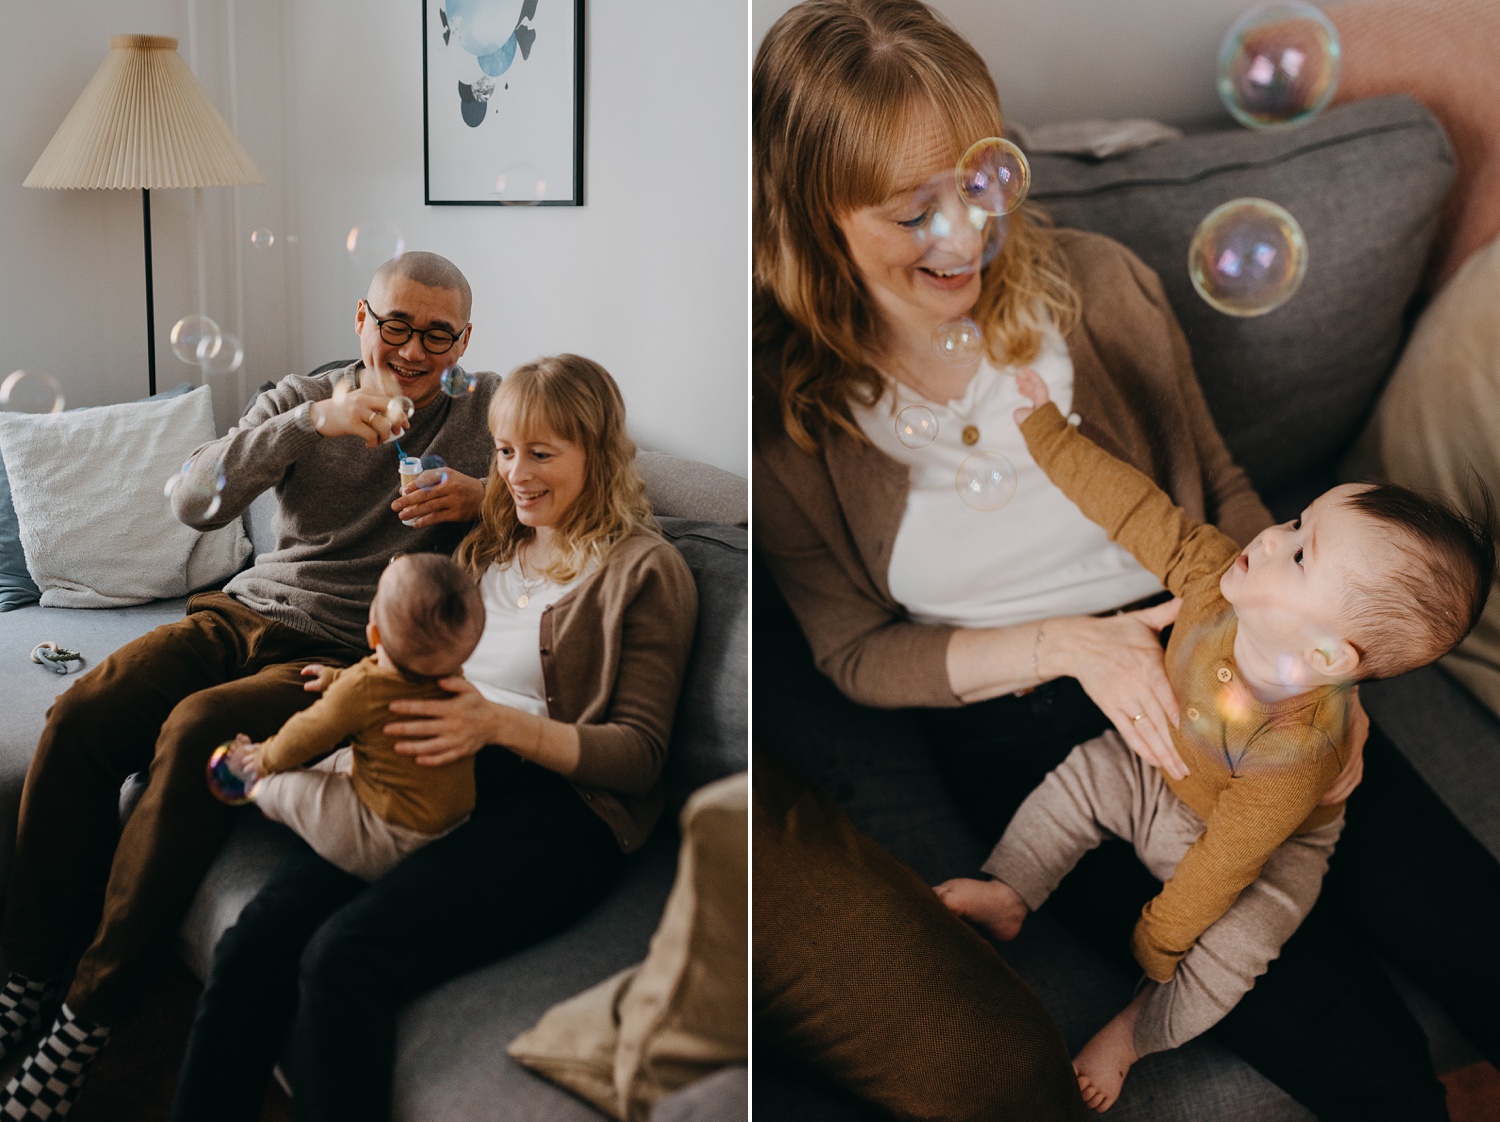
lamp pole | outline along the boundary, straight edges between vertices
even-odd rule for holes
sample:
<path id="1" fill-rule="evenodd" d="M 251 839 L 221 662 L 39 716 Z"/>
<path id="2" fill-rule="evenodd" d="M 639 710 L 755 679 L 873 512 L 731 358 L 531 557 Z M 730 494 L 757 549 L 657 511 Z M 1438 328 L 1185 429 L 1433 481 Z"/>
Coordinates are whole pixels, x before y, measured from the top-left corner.
<path id="1" fill-rule="evenodd" d="M 149 188 L 142 188 L 143 208 L 146 304 L 148 355 L 148 391 L 150 395 L 156 394 L 156 371 L 154 337 L 154 310 L 153 289 L 151 219 L 149 195 Z"/>

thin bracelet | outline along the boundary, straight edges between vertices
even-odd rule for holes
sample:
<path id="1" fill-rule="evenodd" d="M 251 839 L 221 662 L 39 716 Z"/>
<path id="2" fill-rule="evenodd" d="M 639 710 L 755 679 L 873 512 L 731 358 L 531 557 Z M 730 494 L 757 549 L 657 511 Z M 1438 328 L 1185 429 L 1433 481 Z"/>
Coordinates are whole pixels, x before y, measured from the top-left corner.
<path id="1" fill-rule="evenodd" d="M 1033 675 L 1037 677 L 1039 685 L 1045 680 L 1039 669 L 1039 660 L 1038 656 L 1040 645 L 1044 636 L 1044 623 L 1038 626 L 1034 640 L 1033 649 L 1030 656 L 1030 661 Z"/>

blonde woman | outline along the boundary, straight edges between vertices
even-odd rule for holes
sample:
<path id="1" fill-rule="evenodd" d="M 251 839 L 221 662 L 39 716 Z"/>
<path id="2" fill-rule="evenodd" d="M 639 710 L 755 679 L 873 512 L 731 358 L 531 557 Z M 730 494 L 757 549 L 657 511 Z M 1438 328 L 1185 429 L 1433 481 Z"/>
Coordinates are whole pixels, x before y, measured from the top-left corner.
<path id="1" fill-rule="evenodd" d="M 997 257 L 987 263 L 998 232 L 974 225 L 958 194 L 954 167 L 973 141 L 1003 133 L 994 82 L 974 49 L 920 0 L 807 0 L 786 12 L 762 41 L 753 73 L 754 502 L 757 544 L 822 673 L 858 706 L 914 710 L 958 808 L 987 847 L 1032 788 L 1075 745 L 1112 727 L 1142 759 L 1172 773 L 1184 769 L 1166 733 L 1180 715 L 1163 670 L 1159 631 L 1176 616 L 1157 583 L 1058 492 L 1030 459 L 1011 419 L 1022 400 L 1013 373 L 1031 366 L 1083 433 L 1156 479 L 1186 511 L 1245 543 L 1271 519 L 1219 437 L 1194 376 L 1188 348 L 1156 276 L 1125 248 L 1097 235 L 1051 228 L 1030 205 L 1010 216 Z M 757 756 L 756 972 L 759 1043 L 774 1042 L 896 1114 L 950 1117 L 1071 1117 L 1067 1103 L 1035 1101 L 1056 1079 L 1056 1048 L 1018 982 L 1007 991 L 999 963 L 982 966 L 989 999 L 969 1001 L 953 967 L 968 951 L 894 868 L 818 842 L 808 819 L 837 812 L 770 768 Z M 1473 1038 L 1500 1052 L 1493 1010 L 1500 980 L 1482 948 L 1500 931 L 1500 869 L 1458 825 L 1383 736 L 1370 734 L 1368 771 L 1319 903 L 1267 975 L 1213 1034 L 1324 1119 L 1444 1118 L 1443 1096 L 1420 1031 L 1376 966 L 1371 947 L 1445 947 L 1444 954 L 1400 953 Z M 1054 911 L 1128 971 L 1128 934 L 1142 904 L 1160 888 L 1121 845 L 1107 844 L 1085 859 Z M 1020 484 L 1007 507 L 983 514 L 967 507 L 954 486 L 966 458 L 981 449 L 1004 453 Z M 984 353 L 954 364 L 934 352 L 936 329 L 961 315 L 978 323 Z M 808 713 L 779 723 L 771 706 L 757 737 L 795 768 Z M 1476 891 L 1447 893 L 1437 907 L 1410 898 L 1437 868 L 1460 869 Z M 932 443 L 902 442 L 895 423 L 904 408 L 926 409 L 938 423 Z M 901 940 L 919 916 L 954 955 L 920 954 Z M 840 909 L 804 902 L 806 884 L 839 885 Z M 923 1040 L 922 1052 L 892 1066 L 887 1045 L 903 1036 Z M 1361 780 L 1359 754 L 1325 798 L 1337 802 Z M 965 1028 L 924 1038 L 904 1026 L 915 1017 Z M 1421 853 L 1391 841 L 1410 834 L 1412 813 L 1421 819 Z M 958 1082 L 968 1086 L 967 1105 L 932 1098 Z"/>
<path id="2" fill-rule="evenodd" d="M 576 921 L 604 895 L 627 856 L 644 842 L 662 809 L 661 771 L 696 619 L 695 583 L 681 555 L 654 530 L 617 386 L 598 363 L 566 353 L 521 366 L 498 387 L 489 415 L 495 451 L 479 522 L 457 550 L 457 560 L 478 580 L 487 615 L 484 633 L 461 678 L 444 679 L 446 700 L 392 703 L 395 748 L 433 766 L 474 755 L 478 798 L 472 819 L 368 887 L 304 850 L 290 857 L 221 940 L 193 1030 L 174 1106 L 174 1119 L 254 1119 L 288 1022 L 294 1024 L 293 1075 L 298 1119 L 389 1118 L 396 1018 L 405 1003 L 445 981 L 540 940 Z"/>

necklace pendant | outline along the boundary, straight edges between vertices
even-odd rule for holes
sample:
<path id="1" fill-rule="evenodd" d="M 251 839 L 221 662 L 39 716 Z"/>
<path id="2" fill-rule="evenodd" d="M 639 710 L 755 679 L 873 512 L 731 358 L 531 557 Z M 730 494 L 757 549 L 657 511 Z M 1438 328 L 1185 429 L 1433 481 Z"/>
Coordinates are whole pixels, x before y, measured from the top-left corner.
<path id="1" fill-rule="evenodd" d="M 970 424 L 964 427 L 961 434 L 961 438 L 964 445 L 972 447 L 979 441 L 980 435 L 980 430 L 976 425 Z"/>
<path id="2" fill-rule="evenodd" d="M 530 601 L 530 596 L 524 593 L 517 597 L 516 603 L 518 608 L 523 608 L 527 607 Z"/>

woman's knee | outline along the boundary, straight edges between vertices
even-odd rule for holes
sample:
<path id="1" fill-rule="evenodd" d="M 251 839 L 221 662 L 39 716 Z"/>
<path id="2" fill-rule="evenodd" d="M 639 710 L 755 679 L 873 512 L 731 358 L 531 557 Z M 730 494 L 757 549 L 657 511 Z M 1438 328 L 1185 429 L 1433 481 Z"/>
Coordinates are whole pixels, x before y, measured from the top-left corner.
<path id="1" fill-rule="evenodd" d="M 299 977 L 302 1000 L 306 1003 L 327 998 L 348 1002 L 356 998 L 363 1002 L 377 1000 L 382 989 L 380 985 L 383 957 L 362 923 L 346 915 L 339 914 L 332 917 L 320 927 L 306 944 L 300 957 Z"/>

